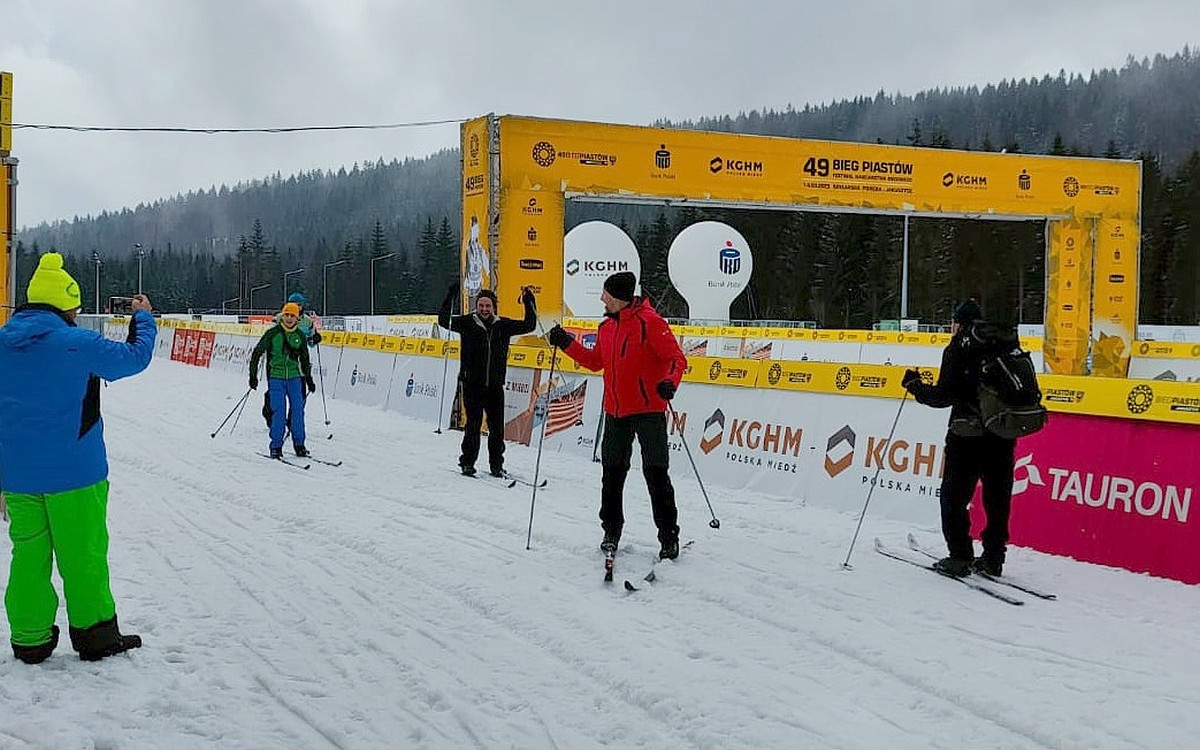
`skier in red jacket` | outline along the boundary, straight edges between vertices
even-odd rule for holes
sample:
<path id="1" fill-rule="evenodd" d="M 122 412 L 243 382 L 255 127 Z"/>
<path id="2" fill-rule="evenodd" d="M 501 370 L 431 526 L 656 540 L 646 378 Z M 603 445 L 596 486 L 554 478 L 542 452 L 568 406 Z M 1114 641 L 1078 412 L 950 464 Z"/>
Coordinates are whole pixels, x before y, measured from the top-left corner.
<path id="1" fill-rule="evenodd" d="M 575 341 L 572 335 L 556 324 L 547 334 L 548 341 L 588 370 L 603 371 L 605 417 L 601 452 L 603 468 L 600 517 L 604 534 L 601 549 L 608 553 L 616 550 L 623 528 L 623 492 L 635 435 L 641 445 L 642 465 L 660 541 L 660 559 L 675 559 L 679 552 L 679 531 L 674 491 L 670 480 L 666 414 L 667 402 L 672 399 L 686 368 L 686 360 L 667 323 L 644 298 L 634 296 L 636 277 L 630 272 L 618 272 L 605 280 L 601 299 L 607 313 L 598 330 L 596 347 L 589 348 Z"/>

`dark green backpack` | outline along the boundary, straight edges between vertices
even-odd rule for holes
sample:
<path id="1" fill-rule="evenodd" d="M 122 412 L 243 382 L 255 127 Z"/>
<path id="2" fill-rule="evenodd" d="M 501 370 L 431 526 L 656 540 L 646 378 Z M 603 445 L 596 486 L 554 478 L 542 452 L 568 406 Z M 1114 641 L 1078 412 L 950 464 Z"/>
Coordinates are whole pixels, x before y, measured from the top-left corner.
<path id="1" fill-rule="evenodd" d="M 979 366 L 979 410 L 984 429 L 1001 438 L 1014 439 L 1035 433 L 1045 427 L 1049 413 L 1042 404 L 1042 393 L 1038 384 L 1036 370 L 1029 353 L 1021 349 L 1016 337 L 984 339 L 991 332 L 985 328 L 976 337 L 983 344 Z"/>

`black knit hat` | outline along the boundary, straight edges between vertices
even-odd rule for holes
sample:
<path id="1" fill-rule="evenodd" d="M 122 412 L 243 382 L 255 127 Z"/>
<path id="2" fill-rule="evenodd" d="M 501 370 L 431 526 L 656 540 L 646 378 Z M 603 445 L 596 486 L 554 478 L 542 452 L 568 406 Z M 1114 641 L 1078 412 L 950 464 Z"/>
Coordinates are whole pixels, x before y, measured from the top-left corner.
<path id="1" fill-rule="evenodd" d="M 631 302 L 634 297 L 634 291 L 636 284 L 636 276 L 631 272 L 623 271 L 611 275 L 604 282 L 603 287 L 613 298 L 627 302 Z"/>
<path id="2" fill-rule="evenodd" d="M 983 318 L 981 310 L 978 304 L 970 299 L 959 306 L 954 312 L 951 320 L 962 325 L 969 325 L 974 322 Z"/>
<path id="3" fill-rule="evenodd" d="M 477 299 L 485 297 L 490 299 L 494 306 L 498 305 L 498 301 L 497 296 L 493 290 L 487 289 L 482 289 L 479 293 Z"/>

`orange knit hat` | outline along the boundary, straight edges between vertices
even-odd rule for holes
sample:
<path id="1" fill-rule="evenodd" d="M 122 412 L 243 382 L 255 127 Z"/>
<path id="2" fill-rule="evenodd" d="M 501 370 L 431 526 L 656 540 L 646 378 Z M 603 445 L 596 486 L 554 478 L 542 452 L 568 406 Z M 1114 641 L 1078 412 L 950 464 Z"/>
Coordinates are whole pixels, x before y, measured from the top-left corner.
<path id="1" fill-rule="evenodd" d="M 287 302 L 282 309 L 282 314 L 291 314 L 299 318 L 301 314 L 301 309 L 299 305 L 293 302 Z"/>

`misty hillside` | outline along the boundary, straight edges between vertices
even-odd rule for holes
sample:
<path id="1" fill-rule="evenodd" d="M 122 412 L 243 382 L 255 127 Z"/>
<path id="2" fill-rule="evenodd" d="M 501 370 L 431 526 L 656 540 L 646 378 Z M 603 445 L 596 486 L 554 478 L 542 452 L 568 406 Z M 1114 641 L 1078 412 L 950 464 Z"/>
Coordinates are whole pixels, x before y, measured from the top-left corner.
<path id="1" fill-rule="evenodd" d="M 460 209 L 458 149 L 448 149 L 423 159 L 395 159 L 214 187 L 119 211 L 28 228 L 18 238 L 18 288 L 22 288 L 38 251 L 62 250 L 90 298 L 92 250 L 106 263 L 100 297 L 126 292 L 136 274 L 132 243 L 146 246 L 148 285 L 172 309 L 213 309 L 236 293 L 238 308 L 250 307 L 247 290 L 279 275 L 280 270 L 347 260 L 329 286 L 337 310 L 362 313 L 370 308 L 369 258 L 394 251 L 396 259 L 378 264 L 377 306 L 383 312 L 431 312 L 454 272 Z M 1140 315 L 1144 323 L 1195 323 L 1200 315 L 1200 74 L 1200 55 L 1186 49 L 1175 55 L 1128 61 L 1124 68 L 950 89 L 935 89 L 912 95 L 882 93 L 818 106 L 720 116 L 689 122 L 655 122 L 659 126 L 928 147 L 1142 159 L 1144 175 Z M 589 204 L 567 206 L 567 228 L 598 217 L 624 225 L 643 255 L 644 285 L 668 315 L 686 316 L 686 307 L 665 278 L 665 254 L 674 235 L 690 222 L 706 219 L 728 221 L 746 237 L 763 264 L 781 272 L 756 278 L 734 305 L 734 316 L 743 319 L 808 319 L 826 326 L 866 327 L 878 319 L 898 316 L 900 226 L 897 217 L 779 212 L 681 209 Z M 984 224 L 925 218 L 911 222 L 910 312 L 924 319 L 942 319 L 966 294 L 981 294 L 994 313 L 1017 322 L 1041 322 L 1044 291 L 1043 231 L 1040 223 Z M 296 280 L 310 294 L 325 293 L 319 272 Z M 282 301 L 280 283 L 254 299 L 267 307 Z"/>

